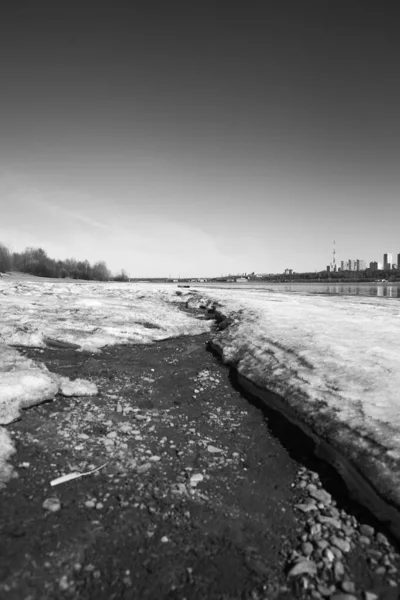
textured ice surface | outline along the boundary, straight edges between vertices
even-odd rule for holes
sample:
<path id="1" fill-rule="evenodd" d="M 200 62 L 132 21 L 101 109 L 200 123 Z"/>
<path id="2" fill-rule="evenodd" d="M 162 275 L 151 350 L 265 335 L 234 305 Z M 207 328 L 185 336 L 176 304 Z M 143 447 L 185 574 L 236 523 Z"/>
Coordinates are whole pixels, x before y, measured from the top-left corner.
<path id="1" fill-rule="evenodd" d="M 38 347 L 43 347 L 52 340 L 77 344 L 80 348 L 91 351 L 99 351 L 104 345 L 119 343 L 150 343 L 154 341 L 180 335 L 201 333 L 209 329 L 206 323 L 195 319 L 176 308 L 176 288 L 171 286 L 161 286 L 126 284 L 77 284 L 12 282 L 0 281 L 0 341 L 8 345 Z"/>
<path id="2" fill-rule="evenodd" d="M 66 396 L 82 396 L 97 394 L 96 384 L 80 379 L 73 381 L 49 372 L 46 367 L 23 356 L 12 346 L 39 347 L 68 347 L 98 352 L 106 345 L 120 343 L 151 343 L 158 340 L 185 334 L 198 334 L 209 330 L 209 323 L 195 319 L 179 309 L 175 286 L 164 286 L 113 284 L 90 284 L 31 282 L 20 282 L 0 280 L 0 424 L 8 424 L 20 418 L 20 410 L 54 398 L 57 393 Z M 0 426 L 0 483 L 12 477 L 12 470 L 7 461 L 15 449 L 8 433 Z"/>
<path id="3" fill-rule="evenodd" d="M 232 319 L 232 324 L 220 334 L 217 344 L 222 348 L 224 360 L 236 366 L 239 372 L 259 386 L 279 394 L 300 419 L 310 425 L 314 431 L 351 459 L 359 470 L 385 498 L 400 507 L 400 301 L 392 299 L 369 298 L 270 293 L 247 290 L 202 290 L 198 293 L 219 302 L 221 312 Z"/>

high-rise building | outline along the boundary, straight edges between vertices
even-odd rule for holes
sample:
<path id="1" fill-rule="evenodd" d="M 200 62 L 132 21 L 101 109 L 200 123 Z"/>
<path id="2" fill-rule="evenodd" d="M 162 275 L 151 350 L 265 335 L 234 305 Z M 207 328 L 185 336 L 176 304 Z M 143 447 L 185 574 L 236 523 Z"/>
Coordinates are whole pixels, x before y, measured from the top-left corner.
<path id="1" fill-rule="evenodd" d="M 366 269 L 366 264 L 365 260 L 363 260 L 357 259 L 356 263 L 356 267 L 357 271 L 362 271 Z"/>
<path id="2" fill-rule="evenodd" d="M 399 269 L 400 267 L 400 252 L 397 256 L 397 265 Z"/>
<path id="3" fill-rule="evenodd" d="M 391 269 L 392 261 L 392 254 L 390 253 L 385 253 L 383 256 L 383 266 L 384 270 L 387 270 Z"/>
<path id="4" fill-rule="evenodd" d="M 371 271 L 375 271 L 378 270 L 378 263 L 375 261 L 371 262 L 370 261 L 369 267 Z"/>
<path id="5" fill-rule="evenodd" d="M 349 261 L 341 261 L 341 269 L 342 271 L 346 271 L 349 270 Z"/>
<path id="6" fill-rule="evenodd" d="M 348 264 L 349 262 L 349 267 L 347 268 L 351 271 L 355 271 L 357 266 L 357 262 L 358 261 L 349 259 Z"/>

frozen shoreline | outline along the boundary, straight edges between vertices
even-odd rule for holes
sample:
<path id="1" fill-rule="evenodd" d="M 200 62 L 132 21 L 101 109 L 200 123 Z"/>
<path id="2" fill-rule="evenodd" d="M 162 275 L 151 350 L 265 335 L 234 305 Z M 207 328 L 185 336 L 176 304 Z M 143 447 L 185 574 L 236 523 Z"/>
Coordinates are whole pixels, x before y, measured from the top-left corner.
<path id="1" fill-rule="evenodd" d="M 115 344 L 150 344 L 155 341 L 182 335 L 210 332 L 210 321 L 197 318 L 180 309 L 177 304 L 213 310 L 220 323 L 220 332 L 212 341 L 224 362 L 237 370 L 241 385 L 281 412 L 315 440 L 318 452 L 338 469 L 352 494 L 382 521 L 390 521 L 389 528 L 400 539 L 400 358 L 400 304 L 375 298 L 316 297 L 242 290 L 191 289 L 179 290 L 172 286 L 111 284 L 62 285 L 45 282 L 8 282 L 0 281 L 0 345 L 5 351 L 0 356 L 0 411 L 7 415 L 2 424 L 18 419 L 18 409 L 37 404 L 61 392 L 61 382 L 38 363 L 28 362 L 14 346 L 43 348 L 54 345 L 75 347 L 75 351 L 100 352 L 102 347 Z M 9 475 L 7 460 L 14 448 L 6 429 L 1 429 L 3 442 L 0 446 L 0 471 Z M 63 382 L 66 390 L 79 396 L 79 387 L 72 388 L 71 382 Z M 80 391 L 86 395 L 85 382 Z"/>
<path id="2" fill-rule="evenodd" d="M 262 302 L 255 292 L 239 293 L 232 291 L 203 290 L 195 292 L 188 301 L 188 305 L 214 309 L 223 331 L 212 342 L 212 347 L 230 367 L 235 369 L 241 386 L 268 406 L 279 412 L 314 440 L 316 447 L 316 454 L 333 465 L 343 478 L 352 497 L 365 506 L 400 540 L 400 517 L 399 454 L 400 447 L 397 384 L 400 371 L 400 356 L 395 338 L 399 331 L 399 306 L 396 302 L 388 306 L 377 299 L 357 299 L 295 298 L 287 294 L 270 296 L 265 305 L 265 294 Z M 335 333 L 335 313 L 323 333 L 318 335 L 322 316 L 327 318 L 328 309 L 339 314 L 345 323 L 353 322 L 353 336 Z M 321 337 L 325 342 L 327 334 L 331 334 L 330 345 L 321 352 Z M 386 318 L 386 328 L 374 330 L 374 320 L 381 324 Z M 374 373 L 369 371 L 372 358 L 376 361 Z M 347 370 L 343 365 L 343 355 L 349 364 Z M 370 335 L 366 340 L 361 336 L 369 331 Z M 387 338 L 386 334 L 389 329 L 392 335 Z M 357 359 L 361 365 L 356 371 Z M 373 357 L 367 355 L 371 348 Z"/>

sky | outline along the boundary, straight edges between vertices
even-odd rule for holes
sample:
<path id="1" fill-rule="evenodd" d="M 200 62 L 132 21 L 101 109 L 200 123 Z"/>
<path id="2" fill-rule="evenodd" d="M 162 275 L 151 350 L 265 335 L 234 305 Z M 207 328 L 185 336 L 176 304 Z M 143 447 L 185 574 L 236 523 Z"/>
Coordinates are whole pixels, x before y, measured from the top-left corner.
<path id="1" fill-rule="evenodd" d="M 331 260 L 334 239 L 337 260 L 358 259 L 381 261 L 384 252 L 400 253 L 400 68 L 400 40 L 395 3 L 343 0 L 328 0 L 252 3 L 184 2 L 78 1 L 9 0 L 0 7 L 0 240 L 16 252 L 30 246 L 44 248 L 51 257 L 105 262 L 114 273 L 124 269 L 133 277 L 217 276 L 230 273 L 322 270 Z"/>

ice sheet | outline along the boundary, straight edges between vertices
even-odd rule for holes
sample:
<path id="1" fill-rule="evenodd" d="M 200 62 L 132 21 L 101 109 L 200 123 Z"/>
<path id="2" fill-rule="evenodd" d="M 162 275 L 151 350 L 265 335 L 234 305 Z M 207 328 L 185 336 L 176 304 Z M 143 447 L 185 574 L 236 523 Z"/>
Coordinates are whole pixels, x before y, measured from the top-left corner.
<path id="1" fill-rule="evenodd" d="M 61 341 L 79 345 L 82 350 L 97 351 L 108 344 L 147 343 L 180 335 L 201 333 L 209 329 L 206 323 L 197 320 L 177 309 L 175 303 L 177 299 L 175 286 L 168 286 L 113 284 L 83 284 L 35 283 L 21 282 L 8 284 L 0 280 L 0 342 L 13 346 L 44 347 L 47 339 Z"/>
<path id="2" fill-rule="evenodd" d="M 209 322 L 197 320 L 180 310 L 177 305 L 182 299 L 176 295 L 176 286 L 165 286 L 114 284 L 72 284 L 37 282 L 20 282 L 0 280 L 0 425 L 8 424 L 18 419 L 21 410 L 53 398 L 58 394 L 66 396 L 83 396 L 97 394 L 97 388 L 93 383 L 80 379 L 73 381 L 49 372 L 44 365 L 26 358 L 13 347 L 70 347 L 99 353 L 104 345 L 120 343 L 141 343 L 148 344 L 154 341 L 186 334 L 197 334 L 210 330 Z M 0 483 L 12 477 L 13 471 L 7 460 L 15 450 L 8 433 L 0 426 Z"/>
<path id="3" fill-rule="evenodd" d="M 348 297 L 323 297 L 260 292 L 249 290 L 201 290 L 198 294 L 205 296 L 203 304 L 218 302 L 220 311 L 232 320 L 231 325 L 220 334 L 217 343 L 222 348 L 224 360 L 237 368 L 240 373 L 260 387 L 280 395 L 295 414 L 318 434 L 350 458 L 357 468 L 388 501 L 400 508 L 400 302 L 394 299 Z M 194 299 L 194 304 L 202 303 Z"/>

